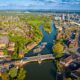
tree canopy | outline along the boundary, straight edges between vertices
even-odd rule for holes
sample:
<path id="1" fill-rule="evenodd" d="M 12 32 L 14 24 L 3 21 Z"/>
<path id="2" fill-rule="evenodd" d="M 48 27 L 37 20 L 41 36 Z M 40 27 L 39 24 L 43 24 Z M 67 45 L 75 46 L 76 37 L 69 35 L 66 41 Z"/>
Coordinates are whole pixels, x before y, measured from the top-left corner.
<path id="1" fill-rule="evenodd" d="M 57 55 L 55 56 L 58 57 L 62 56 L 62 53 L 64 49 L 64 47 L 59 40 L 58 42 L 56 42 L 53 48 L 53 52 Z"/>
<path id="2" fill-rule="evenodd" d="M 17 76 L 17 74 L 18 70 L 14 67 L 10 69 L 9 74 L 11 78 L 13 78 Z"/>
<path id="3" fill-rule="evenodd" d="M 24 80 L 26 76 L 26 71 L 22 68 L 20 68 L 17 78 L 17 80 Z"/>

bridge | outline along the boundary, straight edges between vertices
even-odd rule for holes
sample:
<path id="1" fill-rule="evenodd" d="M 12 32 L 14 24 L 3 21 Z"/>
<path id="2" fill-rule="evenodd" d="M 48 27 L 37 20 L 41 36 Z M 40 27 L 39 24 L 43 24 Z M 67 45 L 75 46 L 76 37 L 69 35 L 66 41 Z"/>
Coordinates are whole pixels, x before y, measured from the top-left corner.
<path id="1" fill-rule="evenodd" d="M 23 59 L 15 61 L 5 62 L 4 64 L 0 64 L 0 66 L 10 67 L 8 66 L 11 64 L 13 64 L 17 66 L 22 66 L 30 62 L 32 62 L 36 61 L 40 64 L 43 60 L 48 60 L 55 59 L 52 54 L 41 55 L 39 54 L 40 55 L 29 57 L 24 57 Z"/>
<path id="2" fill-rule="evenodd" d="M 39 54 L 38 56 L 28 57 L 23 57 L 27 59 L 26 60 L 22 59 L 24 60 L 21 60 L 21 62 L 26 63 L 35 61 L 39 61 L 37 62 L 40 63 L 44 60 L 54 59 L 53 55 L 51 54 L 41 55 Z"/>

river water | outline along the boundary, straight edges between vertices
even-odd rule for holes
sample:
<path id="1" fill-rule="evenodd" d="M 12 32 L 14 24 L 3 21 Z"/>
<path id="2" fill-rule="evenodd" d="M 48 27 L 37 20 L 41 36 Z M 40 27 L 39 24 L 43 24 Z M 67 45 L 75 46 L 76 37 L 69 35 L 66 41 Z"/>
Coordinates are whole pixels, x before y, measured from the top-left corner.
<path id="1" fill-rule="evenodd" d="M 51 60 L 45 60 L 47 61 L 43 61 L 40 65 L 38 62 L 32 62 L 25 65 L 24 67 L 27 72 L 27 75 L 25 80 L 56 80 L 56 70 L 54 62 Z"/>
<path id="2" fill-rule="evenodd" d="M 25 80 L 56 80 L 56 68 L 55 64 L 53 60 L 45 60 L 44 62 L 43 60 L 41 64 L 37 63 L 39 62 L 35 62 L 27 63 L 25 66 L 24 64 L 24 68 L 27 72 L 27 76 Z M 43 45 L 41 44 L 45 42 L 47 43 L 44 49 L 43 49 L 38 53 L 42 55 L 45 54 L 53 54 L 52 49 L 53 44 L 54 46 L 54 41 L 56 40 L 57 32 L 57 30 L 53 21 L 52 20 L 51 27 L 51 33 L 47 33 L 44 29 L 43 26 L 40 26 L 40 29 L 43 35 L 43 37 L 40 43 L 27 53 L 25 56 L 29 57 L 30 56 L 35 56 L 39 54 L 34 54 L 33 52 L 35 48 L 36 50 L 37 46 Z"/>

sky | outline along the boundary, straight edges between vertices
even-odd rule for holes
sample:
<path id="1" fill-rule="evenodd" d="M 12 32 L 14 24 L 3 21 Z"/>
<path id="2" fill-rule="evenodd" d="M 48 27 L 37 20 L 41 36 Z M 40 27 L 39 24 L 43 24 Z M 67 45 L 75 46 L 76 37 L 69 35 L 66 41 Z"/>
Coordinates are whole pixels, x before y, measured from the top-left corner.
<path id="1" fill-rule="evenodd" d="M 0 10 L 9 9 L 44 9 L 49 10 L 47 9 L 61 10 L 79 10 L 80 12 L 80 0 L 0 0 Z"/>

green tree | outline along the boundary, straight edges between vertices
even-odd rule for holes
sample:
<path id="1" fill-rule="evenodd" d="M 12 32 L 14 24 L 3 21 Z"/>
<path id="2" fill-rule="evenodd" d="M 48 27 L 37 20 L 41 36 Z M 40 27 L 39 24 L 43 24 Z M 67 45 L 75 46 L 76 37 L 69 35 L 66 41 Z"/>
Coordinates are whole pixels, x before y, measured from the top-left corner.
<path id="1" fill-rule="evenodd" d="M 21 67 L 18 73 L 17 80 L 24 80 L 26 76 L 26 71 L 22 68 Z"/>
<path id="2" fill-rule="evenodd" d="M 15 78 L 17 75 L 18 70 L 14 67 L 9 70 L 9 74 L 11 78 Z"/>
<path id="3" fill-rule="evenodd" d="M 53 52 L 56 54 L 55 59 L 56 66 L 57 70 L 57 74 L 59 72 L 63 72 L 63 70 L 58 60 L 56 59 L 59 58 L 63 55 L 62 54 L 64 47 L 61 43 L 60 41 L 57 41 L 54 46 L 53 48 Z"/>
<path id="4" fill-rule="evenodd" d="M 62 53 L 64 49 L 64 46 L 60 43 L 62 42 L 57 41 L 59 42 L 56 42 L 53 48 L 53 51 L 56 55 L 56 57 L 61 57 L 62 55 Z"/>

